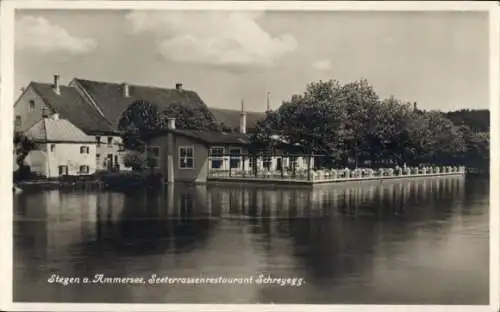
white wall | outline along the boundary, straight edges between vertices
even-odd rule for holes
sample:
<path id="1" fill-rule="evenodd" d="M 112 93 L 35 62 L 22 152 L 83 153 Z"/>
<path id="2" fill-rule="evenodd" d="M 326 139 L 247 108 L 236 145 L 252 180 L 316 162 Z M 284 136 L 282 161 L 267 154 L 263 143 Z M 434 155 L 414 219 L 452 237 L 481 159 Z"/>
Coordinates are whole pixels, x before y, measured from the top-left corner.
<path id="1" fill-rule="evenodd" d="M 80 175 L 80 166 L 85 165 L 89 166 L 89 174 L 95 173 L 96 169 L 96 144 L 94 143 L 87 144 L 73 143 L 56 143 L 53 151 L 50 150 L 52 143 L 46 143 L 46 153 L 47 177 L 59 177 L 59 166 L 68 166 L 68 175 Z M 89 153 L 80 154 L 80 146 L 89 146 Z"/>
<path id="2" fill-rule="evenodd" d="M 118 156 L 118 163 L 120 167 L 120 171 L 128 171 L 132 169 L 124 166 L 124 157 L 127 153 L 125 151 L 121 152 L 119 150 L 122 143 L 121 137 L 117 136 L 109 136 L 101 135 L 101 144 L 98 146 L 96 146 L 96 154 L 101 155 L 98 160 L 96 156 L 96 170 L 107 170 L 106 164 L 105 160 L 107 159 L 107 155 L 111 154 L 113 158 L 113 163 L 115 163 L 115 156 Z M 112 144 L 108 146 L 108 137 L 112 137 Z"/>
<path id="3" fill-rule="evenodd" d="M 52 114 L 53 110 L 46 106 L 44 102 L 40 96 L 29 87 L 21 96 L 15 104 L 14 109 L 14 124 L 15 122 L 15 116 L 21 116 L 21 127 L 15 127 L 15 130 L 24 132 L 30 128 L 35 124 L 42 119 L 42 110 L 45 108 L 47 114 Z M 34 100 L 35 106 L 33 110 L 30 109 L 30 100 Z"/>

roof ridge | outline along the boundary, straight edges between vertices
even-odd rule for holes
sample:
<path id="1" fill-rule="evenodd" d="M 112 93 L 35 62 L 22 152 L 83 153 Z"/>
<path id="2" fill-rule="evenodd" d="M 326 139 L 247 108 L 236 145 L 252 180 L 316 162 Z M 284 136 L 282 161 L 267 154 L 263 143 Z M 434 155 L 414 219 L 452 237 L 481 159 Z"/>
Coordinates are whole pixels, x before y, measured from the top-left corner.
<path id="1" fill-rule="evenodd" d="M 148 88 L 165 90 L 174 91 L 176 90 L 175 87 L 171 88 L 165 87 L 163 86 L 151 85 L 135 84 L 124 81 L 122 82 L 113 82 L 98 80 L 93 80 L 75 77 L 74 80 L 81 81 L 86 81 L 86 82 L 103 84 L 114 85 L 119 86 L 126 82 L 129 86 L 130 87 Z M 185 92 L 196 92 L 192 90 L 183 88 L 182 90 Z"/>
<path id="2" fill-rule="evenodd" d="M 30 81 L 30 84 L 35 84 L 49 86 L 53 86 L 53 83 L 46 82 L 34 81 Z M 74 87 L 69 85 L 69 84 L 66 85 L 60 84 L 60 87 L 74 88 Z"/>
<path id="3" fill-rule="evenodd" d="M 241 109 L 224 108 L 218 107 L 209 107 L 209 109 L 223 110 L 235 112 L 241 112 Z M 245 113 L 250 113 L 265 114 L 265 112 L 263 111 L 256 111 L 246 110 L 245 108 Z"/>

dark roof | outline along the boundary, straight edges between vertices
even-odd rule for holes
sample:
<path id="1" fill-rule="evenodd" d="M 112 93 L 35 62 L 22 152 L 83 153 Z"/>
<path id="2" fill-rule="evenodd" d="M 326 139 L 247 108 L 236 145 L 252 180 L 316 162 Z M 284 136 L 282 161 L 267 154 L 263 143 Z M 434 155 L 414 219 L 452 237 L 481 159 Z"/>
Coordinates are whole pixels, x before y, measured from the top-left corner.
<path id="1" fill-rule="evenodd" d="M 114 129 L 98 112 L 83 99 L 75 88 L 66 86 L 60 86 L 60 94 L 56 94 L 53 90 L 52 84 L 32 82 L 30 85 L 39 96 L 43 99 L 46 104 L 59 114 L 61 118 L 66 119 L 86 133 L 113 133 Z"/>
<path id="2" fill-rule="evenodd" d="M 229 133 L 221 132 L 205 131 L 195 130 L 179 129 L 169 130 L 165 129 L 165 130 L 158 131 L 150 133 L 144 136 L 146 139 L 163 135 L 169 132 L 182 136 L 190 138 L 194 140 L 199 141 L 208 145 L 223 144 L 246 145 L 250 144 L 248 135 L 239 133 Z"/>
<path id="3" fill-rule="evenodd" d="M 101 109 L 106 119 L 110 121 L 112 125 L 117 126 L 122 113 L 136 100 L 144 100 L 155 104 L 162 110 L 173 104 L 181 104 L 189 108 L 200 107 L 208 109 L 206 105 L 195 91 L 180 89 L 182 90 L 145 86 L 129 85 L 129 97 L 123 96 L 123 85 L 119 83 L 114 83 L 94 81 L 77 78 L 72 80 L 84 88 L 90 97 L 94 100 L 96 105 Z"/>
<path id="4" fill-rule="evenodd" d="M 227 127 L 232 129 L 239 128 L 240 122 L 240 115 L 241 111 L 237 110 L 217 108 L 209 108 L 209 111 L 214 115 L 215 119 L 223 123 Z M 252 130 L 250 129 L 255 129 L 258 121 L 265 119 L 266 116 L 265 112 L 246 112 L 247 118 L 246 116 L 246 121 L 247 129 Z"/>

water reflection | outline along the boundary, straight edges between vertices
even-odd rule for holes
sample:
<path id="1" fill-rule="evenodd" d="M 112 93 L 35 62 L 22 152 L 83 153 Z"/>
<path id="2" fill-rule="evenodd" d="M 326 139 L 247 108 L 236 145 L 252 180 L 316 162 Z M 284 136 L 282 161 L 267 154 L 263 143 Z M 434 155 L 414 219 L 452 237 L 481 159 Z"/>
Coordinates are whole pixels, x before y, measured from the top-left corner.
<path id="1" fill-rule="evenodd" d="M 288 188 L 228 185 L 191 186 L 175 185 L 156 193 L 141 191 L 133 193 L 66 193 L 58 191 L 24 193 L 15 198 L 14 249 L 14 298 L 19 301 L 104 302 L 222 302 L 248 303 L 263 302 L 290 303 L 373 303 L 468 304 L 487 303 L 488 296 L 488 180 L 472 180 L 461 177 L 335 185 L 313 188 Z M 63 287 L 45 282 L 50 273 L 78 276 L 91 276 L 99 272 L 114 276 L 127 276 L 133 274 L 146 277 L 153 273 L 175 276 L 247 276 L 259 273 L 304 278 L 306 282 L 301 288 L 250 285 L 244 286 L 128 286 L 106 285 L 95 287 L 77 285 Z"/>

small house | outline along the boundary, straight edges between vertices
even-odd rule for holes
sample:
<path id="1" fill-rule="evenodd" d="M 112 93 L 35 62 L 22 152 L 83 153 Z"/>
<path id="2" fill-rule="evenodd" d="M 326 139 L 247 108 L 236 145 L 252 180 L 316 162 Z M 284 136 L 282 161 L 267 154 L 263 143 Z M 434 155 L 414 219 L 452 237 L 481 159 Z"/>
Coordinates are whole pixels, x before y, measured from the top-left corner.
<path id="1" fill-rule="evenodd" d="M 304 157 L 291 157 L 282 151 L 275 150 L 269 151 L 259 151 L 258 155 L 251 151 L 251 141 L 245 130 L 245 114 L 242 113 L 240 131 L 232 133 L 205 131 L 181 129 L 177 129 L 175 125 L 175 118 L 169 118 L 167 129 L 148 134 L 144 138 L 147 144 L 146 155 L 153 167 L 162 174 L 168 183 L 177 182 L 206 183 L 211 176 L 215 176 L 233 173 L 237 175 L 247 173 L 249 177 L 252 173 L 263 172 L 275 173 L 282 170 L 293 162 L 296 170 L 304 170 L 308 167 Z"/>
<path id="2" fill-rule="evenodd" d="M 31 151 L 26 159 L 26 163 L 30 166 L 32 171 L 37 173 L 44 177 L 51 178 L 68 175 L 90 175 L 96 172 L 96 142 L 94 138 L 86 134 L 66 119 L 59 118 L 57 113 L 49 117 L 45 117 L 36 123 L 25 132 L 26 136 L 32 140 L 36 146 L 35 150 Z"/>

